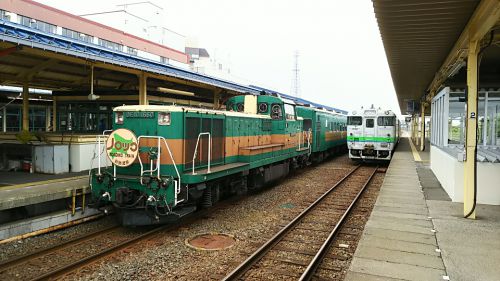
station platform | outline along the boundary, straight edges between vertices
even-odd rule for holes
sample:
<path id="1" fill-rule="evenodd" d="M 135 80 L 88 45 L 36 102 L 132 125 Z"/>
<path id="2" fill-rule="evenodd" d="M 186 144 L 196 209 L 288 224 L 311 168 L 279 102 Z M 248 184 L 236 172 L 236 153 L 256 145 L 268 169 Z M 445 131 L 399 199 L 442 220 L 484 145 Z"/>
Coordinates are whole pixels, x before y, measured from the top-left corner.
<path id="1" fill-rule="evenodd" d="M 33 174 L 21 172 L 0 172 L 0 211 L 20 207 L 71 197 L 74 190 L 81 189 L 89 190 L 88 177 L 88 172 L 72 173 L 57 175 Z"/>
<path id="2" fill-rule="evenodd" d="M 75 173 L 69 173 L 58 175 L 34 174 L 23 172 L 0 172 L 0 243 L 26 237 L 69 226 L 80 221 L 85 221 L 99 214 L 96 209 L 82 208 L 89 201 L 84 199 L 90 192 L 87 172 Z"/>
<path id="3" fill-rule="evenodd" d="M 476 211 L 478 218 L 474 220 L 462 218 L 463 203 L 453 203 L 441 187 L 429 167 L 429 149 L 423 152 L 418 152 L 408 138 L 402 138 L 388 169 L 376 203 L 353 258 L 345 280 L 500 280 L 500 268 L 498 264 L 500 257 L 500 206 L 486 205 L 478 205 Z"/>

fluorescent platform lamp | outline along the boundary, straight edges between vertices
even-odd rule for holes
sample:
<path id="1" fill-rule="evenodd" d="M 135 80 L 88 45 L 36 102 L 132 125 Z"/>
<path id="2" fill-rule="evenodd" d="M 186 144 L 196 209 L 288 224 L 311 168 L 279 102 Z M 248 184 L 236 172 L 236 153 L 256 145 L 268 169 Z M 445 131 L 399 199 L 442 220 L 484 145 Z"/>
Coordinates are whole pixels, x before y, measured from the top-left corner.
<path id="1" fill-rule="evenodd" d="M 456 75 L 459 71 L 461 68 L 465 66 L 465 61 L 462 61 L 455 63 L 452 68 L 449 75 L 448 76 L 448 77 L 452 77 Z"/>
<path id="2" fill-rule="evenodd" d="M 161 87 L 157 87 L 157 91 L 165 93 L 167 93 L 179 95 L 190 96 L 194 96 L 195 94 L 196 93 L 185 91 L 179 90 L 167 88 Z"/>

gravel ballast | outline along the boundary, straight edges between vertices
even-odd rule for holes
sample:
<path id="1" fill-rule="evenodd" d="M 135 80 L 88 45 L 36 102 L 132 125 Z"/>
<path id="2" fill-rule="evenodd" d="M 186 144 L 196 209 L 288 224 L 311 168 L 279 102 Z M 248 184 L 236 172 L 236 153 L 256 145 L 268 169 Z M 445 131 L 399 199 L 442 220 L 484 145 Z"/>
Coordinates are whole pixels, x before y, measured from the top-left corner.
<path id="1" fill-rule="evenodd" d="M 272 236 L 293 217 L 299 213 L 323 192 L 332 186 L 355 167 L 346 156 L 338 156 L 319 165 L 300 170 L 286 179 L 255 194 L 249 195 L 232 202 L 223 208 L 217 208 L 201 219 L 183 226 L 176 230 L 142 243 L 136 245 L 80 271 L 77 277 L 82 280 L 217 280 L 223 277 Z M 237 239 L 233 247 L 217 251 L 197 250 L 185 245 L 185 240 L 200 234 L 213 232 L 230 234 Z M 67 276 L 68 280 L 74 280 L 76 276 L 72 274 Z"/>

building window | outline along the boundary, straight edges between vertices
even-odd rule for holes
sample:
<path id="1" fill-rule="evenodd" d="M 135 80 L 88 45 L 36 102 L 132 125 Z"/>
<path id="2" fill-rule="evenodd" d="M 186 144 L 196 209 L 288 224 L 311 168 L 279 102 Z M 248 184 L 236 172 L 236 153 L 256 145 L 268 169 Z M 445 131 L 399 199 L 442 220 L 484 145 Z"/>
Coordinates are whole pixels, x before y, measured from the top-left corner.
<path id="1" fill-rule="evenodd" d="M 71 131 L 84 133 L 95 132 L 101 133 L 105 130 L 112 129 L 112 108 L 124 104 L 108 103 L 96 103 L 94 102 L 90 103 L 85 102 L 77 103 L 64 103 L 58 103 L 57 114 L 57 131 Z"/>
<path id="2" fill-rule="evenodd" d="M 98 44 L 103 47 L 117 51 L 123 51 L 123 45 L 116 43 L 103 39 L 99 38 L 98 40 Z"/>
<path id="3" fill-rule="evenodd" d="M 130 47 L 127 47 L 127 53 L 129 53 L 129 54 L 137 56 L 138 54 L 138 50 L 134 48 Z"/>
<path id="4" fill-rule="evenodd" d="M 5 10 L 0 10 L 0 19 L 4 20 L 9 21 L 11 20 L 10 15 L 7 14 Z"/>
<path id="5" fill-rule="evenodd" d="M 70 29 L 62 28 L 62 35 L 73 39 L 83 41 L 88 43 L 92 43 L 93 41 L 93 37 L 89 35 L 75 31 Z"/>
<path id="6" fill-rule="evenodd" d="M 194 67 L 194 71 L 197 73 L 199 73 L 204 74 L 205 72 L 205 68 L 203 67 Z"/>
<path id="7" fill-rule="evenodd" d="M 16 106 L 11 106 L 6 108 L 6 131 L 12 131 L 17 132 L 21 130 L 22 115 L 22 111 L 20 107 Z"/>
<path id="8" fill-rule="evenodd" d="M 20 20 L 20 24 L 21 24 L 28 27 L 34 28 L 41 31 L 49 33 L 53 33 L 55 34 L 57 29 L 56 26 L 42 21 L 23 16 L 19 16 Z"/>
<path id="9" fill-rule="evenodd" d="M 32 131 L 45 131 L 46 129 L 46 108 L 42 107 L 32 107 L 31 109 L 30 107 L 29 118 L 29 130 Z"/>
<path id="10" fill-rule="evenodd" d="M 160 62 L 164 64 L 169 64 L 169 59 L 165 57 L 161 56 L 160 57 Z"/>

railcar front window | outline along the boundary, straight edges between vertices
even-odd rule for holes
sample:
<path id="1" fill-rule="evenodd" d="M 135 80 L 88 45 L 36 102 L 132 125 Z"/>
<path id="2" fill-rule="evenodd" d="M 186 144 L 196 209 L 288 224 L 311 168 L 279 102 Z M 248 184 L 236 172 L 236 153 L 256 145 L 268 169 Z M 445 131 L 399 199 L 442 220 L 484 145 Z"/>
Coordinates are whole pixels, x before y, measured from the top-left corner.
<path id="1" fill-rule="evenodd" d="M 396 118 L 394 117 L 382 116 L 384 117 L 378 117 L 377 121 L 377 125 L 380 126 L 395 126 L 395 122 Z"/>
<path id="2" fill-rule="evenodd" d="M 358 116 L 349 116 L 347 121 L 347 125 L 351 125 L 358 126 L 362 125 L 362 117 Z"/>
<path id="3" fill-rule="evenodd" d="M 369 118 L 371 119 L 366 119 L 366 128 L 373 128 L 374 126 L 374 119 Z"/>

